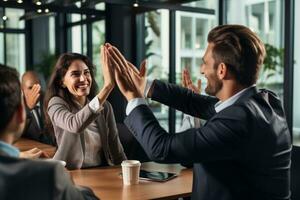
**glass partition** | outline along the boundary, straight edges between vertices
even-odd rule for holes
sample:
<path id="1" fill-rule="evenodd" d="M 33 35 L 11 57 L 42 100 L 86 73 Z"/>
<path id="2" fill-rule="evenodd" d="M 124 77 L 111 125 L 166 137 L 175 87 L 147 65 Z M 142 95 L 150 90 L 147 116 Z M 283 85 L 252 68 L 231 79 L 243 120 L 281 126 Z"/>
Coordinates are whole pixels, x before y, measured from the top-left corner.
<path id="1" fill-rule="evenodd" d="M 6 28 L 22 29 L 25 28 L 25 22 L 24 20 L 20 20 L 20 17 L 24 15 L 24 11 L 23 9 L 7 8 L 5 10 L 5 14 L 7 18 L 6 23 Z"/>
<path id="2" fill-rule="evenodd" d="M 100 46 L 105 43 L 105 20 L 101 20 L 103 21 L 98 21 L 93 23 L 92 26 L 92 32 L 93 38 L 92 36 L 93 50 L 93 62 L 96 67 L 96 80 L 99 87 L 100 89 L 103 85 L 103 81 L 102 72 L 100 64 Z"/>
<path id="3" fill-rule="evenodd" d="M 293 104 L 293 141 L 294 145 L 300 146 L 300 97 L 300 93 L 298 88 L 297 87 L 300 83 L 299 74 L 300 76 L 300 48 L 299 50 L 300 42 L 300 38 L 298 37 L 300 34 L 300 13 L 296 11 L 300 11 L 300 1 L 295 1 L 295 22 L 294 29 L 295 27 L 294 38 L 294 86 L 294 90 L 293 95 L 294 93 Z"/>
<path id="4" fill-rule="evenodd" d="M 267 55 L 265 61 L 264 65 L 260 73 L 259 79 L 257 83 L 258 87 L 263 88 L 267 88 L 273 91 L 278 94 L 283 101 L 283 60 L 284 52 L 283 48 L 284 44 L 283 36 L 284 26 L 283 21 L 284 17 L 283 12 L 283 1 L 279 0 L 249 0 L 245 1 L 233 0 L 227 0 L 227 24 L 242 24 L 247 26 L 257 33 L 264 42 L 266 46 Z M 239 12 L 236 12 L 238 8 Z"/>
<path id="5" fill-rule="evenodd" d="M 181 4 L 184 6 L 196 7 L 203 8 L 213 9 L 217 10 L 218 9 L 217 5 L 218 7 L 218 1 L 216 0 L 198 0 L 193 2 Z"/>
<path id="6" fill-rule="evenodd" d="M 185 67 L 190 71 L 192 81 L 196 84 L 197 80 L 201 79 L 200 66 L 202 63 L 202 56 L 204 55 L 207 44 L 207 36 L 209 32 L 213 27 L 217 25 L 217 19 L 216 15 L 199 14 L 186 12 L 177 11 L 176 14 L 176 64 L 176 84 L 181 84 L 181 73 Z M 181 126 L 182 117 L 182 113 L 176 110 L 176 130 L 178 131 Z M 206 79 L 202 79 L 202 90 L 206 84 Z"/>
<path id="7" fill-rule="evenodd" d="M 4 22 L 5 16 L 3 19 L 4 13 L 4 9 L 0 7 L 0 28 L 4 28 Z"/>
<path id="8" fill-rule="evenodd" d="M 25 62 L 25 34 L 6 34 L 6 53 L 7 65 L 15 68 L 20 72 L 18 73 L 23 74 L 24 73 L 26 69 Z"/>
<path id="9" fill-rule="evenodd" d="M 4 45 L 4 34 L 0 32 L 0 63 L 3 64 L 4 64 L 4 47 L 3 49 Z"/>
<path id="10" fill-rule="evenodd" d="M 153 79 L 157 79 L 168 82 L 169 78 L 169 10 L 159 10 L 157 11 L 152 11 L 145 14 L 146 35 L 145 39 L 146 49 L 146 54 L 148 70 L 148 78 Z M 157 102 L 149 100 L 150 107 L 154 113 L 158 120 L 161 126 L 168 130 L 169 108 Z"/>

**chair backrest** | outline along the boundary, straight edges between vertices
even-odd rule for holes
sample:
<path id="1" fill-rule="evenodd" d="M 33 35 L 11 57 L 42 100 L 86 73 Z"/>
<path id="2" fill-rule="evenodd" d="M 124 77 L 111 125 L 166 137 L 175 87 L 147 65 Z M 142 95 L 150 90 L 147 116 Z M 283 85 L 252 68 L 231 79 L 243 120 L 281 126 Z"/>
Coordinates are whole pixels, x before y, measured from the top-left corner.
<path id="1" fill-rule="evenodd" d="M 118 133 L 119 131 L 119 137 L 124 149 L 126 155 L 128 159 L 133 160 L 138 160 L 141 162 L 145 162 L 150 161 L 147 155 L 142 147 L 135 138 L 129 129 L 125 125 L 121 123 L 117 123 Z"/>
<path id="2" fill-rule="evenodd" d="M 292 160 L 291 165 L 291 193 L 292 191 L 291 199 L 294 200 L 299 200 L 300 198 L 300 147 L 298 146 L 293 146 L 292 154 L 291 159 Z"/>

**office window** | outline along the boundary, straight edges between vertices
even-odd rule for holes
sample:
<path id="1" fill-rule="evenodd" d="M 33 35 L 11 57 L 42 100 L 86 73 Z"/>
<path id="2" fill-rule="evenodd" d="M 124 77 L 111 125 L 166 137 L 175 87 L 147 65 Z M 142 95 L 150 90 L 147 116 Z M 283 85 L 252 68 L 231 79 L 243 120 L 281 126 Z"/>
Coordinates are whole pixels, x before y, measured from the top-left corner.
<path id="1" fill-rule="evenodd" d="M 47 80 L 50 76 L 53 70 L 53 68 L 57 60 L 57 56 L 55 54 L 55 44 L 56 46 L 55 37 L 55 19 L 54 14 L 50 16 L 45 16 L 32 19 L 32 26 L 31 31 L 33 36 L 31 40 L 32 48 L 31 50 L 33 55 L 33 69 L 41 75 L 42 85 L 43 83 L 43 79 Z"/>
<path id="2" fill-rule="evenodd" d="M 101 20 L 101 21 L 94 22 L 92 25 L 92 33 L 93 37 L 92 38 L 93 58 L 93 62 L 96 67 L 96 76 L 95 74 L 96 81 L 100 89 L 101 87 L 102 89 L 103 83 L 102 70 L 100 60 L 100 46 L 104 44 L 105 42 L 105 20 Z"/>
<path id="3" fill-rule="evenodd" d="M 217 6 L 218 6 L 217 0 L 198 0 L 194 2 L 187 3 L 181 4 L 184 6 L 196 7 L 203 8 L 213 9 L 217 10 Z"/>
<path id="4" fill-rule="evenodd" d="M 18 19 L 24 14 L 24 10 L 22 9 L 4 8 L 0 8 L 0 38 L 0 63 L 16 68 L 20 74 L 24 73 L 25 69 L 25 31 L 24 29 L 25 25 L 24 21 Z"/>
<path id="5" fill-rule="evenodd" d="M 87 40 L 86 29 L 86 25 L 77 25 L 69 28 L 68 29 L 68 51 L 74 52 L 75 53 L 79 53 L 85 55 L 87 55 Z"/>
<path id="6" fill-rule="evenodd" d="M 49 50 L 50 54 L 54 55 L 55 53 L 55 20 L 54 16 L 50 16 L 49 19 Z"/>
<path id="7" fill-rule="evenodd" d="M 0 51 L 0 63 L 3 64 L 4 64 L 4 47 L 3 49 L 4 45 L 4 34 L 0 32 L 0 48 L 1 46 Z"/>
<path id="8" fill-rule="evenodd" d="M 95 9 L 98 10 L 105 10 L 105 4 L 103 1 L 102 3 L 98 3 L 95 5 Z"/>
<path id="9" fill-rule="evenodd" d="M 7 18 L 5 27 L 8 28 L 21 29 L 25 28 L 25 21 L 23 20 L 18 19 L 25 14 L 23 9 L 7 8 L 5 10 L 5 14 Z"/>
<path id="10" fill-rule="evenodd" d="M 300 48 L 299 50 L 300 42 L 300 38 L 298 37 L 300 33 L 300 13 L 296 11 L 300 11 L 300 1 L 295 1 L 295 21 L 294 30 L 295 28 L 294 37 L 294 82 L 293 103 L 293 143 L 296 145 L 300 146 L 300 103 L 299 105 L 300 99 L 300 93 L 298 88 L 297 87 L 300 83 L 299 74 L 300 76 Z"/>
<path id="11" fill-rule="evenodd" d="M 217 19 L 216 15 L 199 14 L 186 12 L 177 11 L 176 14 L 176 71 L 176 84 L 181 85 L 181 73 L 184 68 L 188 69 L 191 75 L 192 80 L 196 85 L 197 79 L 202 79 L 202 89 L 204 88 L 206 83 L 206 79 L 203 79 L 200 73 L 200 66 L 202 63 L 201 59 L 205 52 L 207 44 L 207 36 L 209 32 L 213 27 L 217 25 Z M 176 110 L 176 130 L 178 130 L 181 125 L 182 117 L 182 113 Z"/>
<path id="12" fill-rule="evenodd" d="M 263 88 L 267 88 L 273 91 L 278 94 L 283 101 L 283 48 L 284 44 L 283 37 L 283 4 L 281 0 L 271 0 L 267 1 L 263 0 L 250 0 L 246 1 L 232 0 L 228 0 L 227 3 L 227 23 L 231 24 L 233 23 L 246 25 L 247 26 L 257 33 L 259 37 L 263 40 L 266 46 L 267 54 L 267 58 L 265 59 L 265 63 L 260 73 L 259 79 L 257 83 L 258 87 Z M 235 12 L 238 8 L 239 12 Z"/>
<path id="13" fill-rule="evenodd" d="M 80 22 L 82 20 L 86 19 L 86 15 L 76 14 L 68 14 L 68 22 L 71 23 Z"/>
<path id="14" fill-rule="evenodd" d="M 3 18 L 4 14 L 4 9 L 0 7 L 0 28 L 4 28 L 4 22 Z"/>
<path id="15" fill-rule="evenodd" d="M 20 74 L 24 73 L 26 68 L 25 63 L 25 35 L 23 34 L 6 34 L 6 55 L 7 63 L 5 63 L 9 66 L 15 67 L 19 72 Z"/>
<path id="16" fill-rule="evenodd" d="M 146 38 L 145 37 L 146 51 L 146 56 L 148 63 L 148 77 L 151 79 L 157 79 L 168 82 L 169 78 L 169 10 L 159 10 L 157 11 L 152 11 L 145 14 Z M 158 120 L 161 126 L 168 130 L 168 122 L 169 118 L 168 116 L 169 112 L 169 108 L 157 102 L 149 100 L 150 107 L 154 113 Z"/>

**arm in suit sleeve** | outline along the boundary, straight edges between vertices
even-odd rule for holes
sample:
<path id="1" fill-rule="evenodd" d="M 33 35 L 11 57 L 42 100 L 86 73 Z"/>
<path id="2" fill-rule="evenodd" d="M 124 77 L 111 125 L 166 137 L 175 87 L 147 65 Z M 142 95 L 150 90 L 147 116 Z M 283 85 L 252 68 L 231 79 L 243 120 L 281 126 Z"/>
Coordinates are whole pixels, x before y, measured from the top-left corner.
<path id="1" fill-rule="evenodd" d="M 248 127 L 245 123 L 246 116 L 246 112 L 239 108 L 232 108 L 239 115 L 232 115 L 229 113 L 223 112 L 214 117 L 204 126 L 196 129 L 190 129 L 180 133 L 174 134 L 169 134 L 161 127 L 151 111 L 146 105 L 140 105 L 133 110 L 125 120 L 125 123 L 143 147 L 151 160 L 159 162 L 172 162 L 176 163 L 181 162 L 197 162 L 213 160 L 231 159 L 238 156 L 241 152 L 239 150 L 245 140 Z"/>
<path id="2" fill-rule="evenodd" d="M 216 112 L 215 111 L 214 106 L 218 101 L 218 99 L 213 97 L 197 94 L 188 89 L 178 86 L 174 84 L 168 84 L 158 80 L 155 80 L 153 83 L 152 94 L 151 99 L 159 102 L 188 114 L 202 119 L 208 119 L 213 116 Z"/>
<path id="3" fill-rule="evenodd" d="M 122 161 L 127 159 L 122 145 L 119 138 L 118 130 L 116 124 L 114 115 L 113 110 L 111 105 L 107 100 L 104 105 L 105 114 L 106 116 L 105 117 L 108 127 L 109 131 L 108 136 L 108 142 L 111 155 L 112 162 L 116 165 L 121 164 Z"/>
<path id="4" fill-rule="evenodd" d="M 99 114 L 99 112 L 95 113 L 93 112 L 89 106 L 89 104 L 87 104 L 80 110 L 76 113 L 72 113 L 69 108 L 69 106 L 62 98 L 58 97 L 54 97 L 50 99 L 48 106 L 48 114 L 53 124 L 69 132 L 74 133 L 79 133 L 83 131 Z"/>
<path id="5" fill-rule="evenodd" d="M 69 174 L 67 174 L 65 170 L 60 164 L 56 164 L 54 168 L 54 182 L 53 199 L 60 200 L 72 200 L 76 199 L 81 200 L 96 200 L 98 199 L 90 188 L 86 187 L 75 186 L 72 182 L 70 177 Z"/>

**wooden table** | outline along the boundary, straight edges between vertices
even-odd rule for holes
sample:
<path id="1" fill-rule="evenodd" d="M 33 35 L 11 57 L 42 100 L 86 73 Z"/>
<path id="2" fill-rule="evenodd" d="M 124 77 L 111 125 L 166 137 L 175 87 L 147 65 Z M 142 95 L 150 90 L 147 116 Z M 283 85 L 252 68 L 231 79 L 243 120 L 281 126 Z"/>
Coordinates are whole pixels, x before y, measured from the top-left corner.
<path id="1" fill-rule="evenodd" d="M 119 166 L 100 168 L 83 169 L 70 171 L 71 176 L 76 184 L 90 187 L 98 197 L 102 200 L 133 200 L 156 199 L 175 199 L 181 197 L 186 197 L 191 196 L 192 186 L 192 169 L 185 169 L 177 164 L 168 165 L 164 164 L 159 164 L 151 162 L 147 163 L 143 163 L 141 168 L 143 169 L 155 171 L 174 172 L 178 174 L 178 177 L 165 182 L 157 182 L 140 180 L 139 185 L 123 186 L 121 175 L 119 175 L 121 171 L 121 167 Z"/>
<path id="2" fill-rule="evenodd" d="M 46 144 L 33 140 L 25 138 L 21 138 L 13 145 L 16 147 L 21 151 L 24 151 L 29 150 L 36 147 L 42 150 L 47 153 L 50 157 L 53 157 L 55 153 L 56 149 L 56 147 Z"/>

